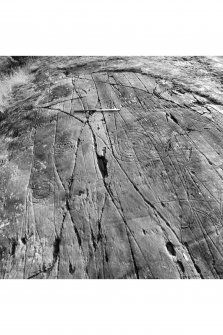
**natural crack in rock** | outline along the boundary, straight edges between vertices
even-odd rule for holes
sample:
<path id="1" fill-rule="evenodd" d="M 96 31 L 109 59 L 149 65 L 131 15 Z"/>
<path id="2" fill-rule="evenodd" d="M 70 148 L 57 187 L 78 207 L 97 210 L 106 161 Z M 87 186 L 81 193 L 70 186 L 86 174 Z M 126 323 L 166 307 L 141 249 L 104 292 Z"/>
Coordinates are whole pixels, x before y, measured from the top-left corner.
<path id="1" fill-rule="evenodd" d="M 39 57 L 17 59 L 18 57 L 0 57 L 0 75 L 4 74 L 1 79 L 0 102 L 1 107 L 0 136 L 0 278 L 205 278 L 223 278 L 223 245 L 222 212 L 223 184 L 223 112 L 222 83 L 223 61 L 221 57 Z"/>

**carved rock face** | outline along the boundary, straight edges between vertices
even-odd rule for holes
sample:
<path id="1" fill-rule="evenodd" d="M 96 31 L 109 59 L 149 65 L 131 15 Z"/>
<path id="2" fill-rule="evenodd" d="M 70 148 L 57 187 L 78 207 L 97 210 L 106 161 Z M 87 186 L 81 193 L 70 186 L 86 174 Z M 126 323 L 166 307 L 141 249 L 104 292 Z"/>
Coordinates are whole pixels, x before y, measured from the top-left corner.
<path id="1" fill-rule="evenodd" d="M 30 61 L 30 78 L 27 83 L 17 87 L 9 97 L 0 126 L 0 274 L 0 278 L 223 278 L 222 258 L 223 250 L 222 236 L 223 146 L 222 132 L 223 128 L 223 104 L 221 79 L 222 67 L 220 58 L 184 57 L 42 57 Z M 104 109 L 117 108 L 121 111 L 85 113 L 87 109 Z"/>

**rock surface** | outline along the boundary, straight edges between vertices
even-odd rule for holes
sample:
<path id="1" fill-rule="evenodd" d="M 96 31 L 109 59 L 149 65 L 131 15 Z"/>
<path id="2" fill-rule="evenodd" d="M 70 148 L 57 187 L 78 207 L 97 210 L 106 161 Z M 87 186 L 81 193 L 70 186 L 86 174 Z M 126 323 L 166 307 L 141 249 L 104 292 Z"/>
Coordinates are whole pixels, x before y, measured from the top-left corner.
<path id="1" fill-rule="evenodd" d="M 191 278 L 223 278 L 223 233 L 222 226 L 223 168 L 223 100 L 222 89 L 223 59 L 219 57 L 43 57 L 30 60 L 24 67 L 28 80 L 12 87 L 1 115 L 0 136 L 0 278 Z M 117 108 L 121 111 L 85 113 L 85 109 L 100 109 Z M 0 70 L 8 59 L 2 57 Z"/>

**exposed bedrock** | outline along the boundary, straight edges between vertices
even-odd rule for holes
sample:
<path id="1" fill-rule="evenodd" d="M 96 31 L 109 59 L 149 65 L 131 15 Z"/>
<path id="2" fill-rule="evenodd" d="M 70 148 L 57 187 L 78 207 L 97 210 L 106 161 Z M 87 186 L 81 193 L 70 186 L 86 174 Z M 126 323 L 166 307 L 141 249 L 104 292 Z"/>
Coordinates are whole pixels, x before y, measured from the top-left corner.
<path id="1" fill-rule="evenodd" d="M 43 57 L 30 60 L 25 66 L 27 81 L 12 88 L 2 111 L 0 125 L 0 278 L 146 278 L 150 279 L 167 278 L 223 278 L 223 231 L 222 208 L 223 186 L 223 107 L 222 82 L 223 60 L 219 57 Z M 86 113 L 88 109 L 101 111 Z M 119 111 L 102 111 L 115 108 Z"/>

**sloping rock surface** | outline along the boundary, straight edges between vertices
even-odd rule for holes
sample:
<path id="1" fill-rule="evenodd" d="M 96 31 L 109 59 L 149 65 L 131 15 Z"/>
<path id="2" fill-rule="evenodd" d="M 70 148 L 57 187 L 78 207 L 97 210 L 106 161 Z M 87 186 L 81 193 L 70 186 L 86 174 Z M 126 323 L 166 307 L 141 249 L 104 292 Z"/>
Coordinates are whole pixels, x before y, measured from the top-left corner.
<path id="1" fill-rule="evenodd" d="M 222 221 L 223 173 L 223 102 L 222 87 L 223 61 L 221 57 L 44 57 L 30 60 L 25 69 L 29 81 L 13 87 L 1 114 L 0 131 L 0 278 L 203 278 L 223 278 L 223 238 Z M 117 108 L 119 111 L 84 112 L 90 109 L 110 109 Z"/>

